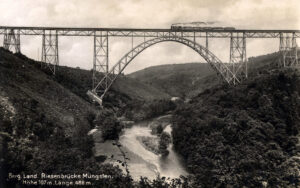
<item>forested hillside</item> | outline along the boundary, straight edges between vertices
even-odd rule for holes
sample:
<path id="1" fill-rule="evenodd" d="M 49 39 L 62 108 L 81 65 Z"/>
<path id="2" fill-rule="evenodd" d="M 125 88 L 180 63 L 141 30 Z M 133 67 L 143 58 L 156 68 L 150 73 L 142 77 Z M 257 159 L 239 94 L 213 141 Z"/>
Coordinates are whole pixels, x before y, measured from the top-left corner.
<path id="1" fill-rule="evenodd" d="M 0 172 L 0 187 L 15 185 L 13 181 L 6 185 L 2 184 L 8 172 L 30 174 L 43 172 L 48 173 L 78 173 L 87 172 L 95 174 L 104 174 L 113 175 L 111 179 L 97 181 L 97 185 L 101 187 L 113 186 L 118 187 L 167 187 L 171 185 L 162 178 L 152 181 L 143 178 L 138 182 L 133 182 L 130 176 L 123 175 L 119 168 L 104 164 L 101 158 L 94 158 L 92 150 L 94 145 L 92 137 L 87 135 L 89 130 L 97 126 L 103 131 L 104 139 L 116 139 L 122 128 L 116 116 L 125 116 L 130 119 L 137 120 L 158 116 L 175 108 L 175 104 L 169 101 L 169 97 L 177 93 L 184 97 L 198 93 L 206 87 L 219 83 L 214 72 L 197 65 L 191 64 L 179 66 L 169 72 L 170 68 L 162 68 L 166 73 L 156 70 L 145 74 L 144 84 L 133 78 L 120 77 L 104 99 L 105 110 L 92 105 L 86 95 L 86 91 L 91 88 L 91 71 L 59 66 L 55 77 L 45 69 L 40 69 L 40 62 L 36 62 L 20 54 L 13 54 L 1 48 L 0 53 Z M 250 66 L 251 79 L 235 87 L 229 87 L 225 85 L 216 86 L 199 94 L 188 103 L 179 105 L 173 115 L 173 140 L 176 150 L 183 156 L 189 170 L 193 175 L 184 181 L 173 180 L 172 185 L 187 185 L 195 187 L 212 187 L 228 185 L 239 187 L 246 186 L 250 187 L 277 186 L 285 187 L 294 185 L 299 186 L 299 173 L 300 166 L 298 137 L 299 133 L 300 87 L 299 73 L 295 70 L 289 69 L 267 71 L 270 66 L 274 67 L 273 54 L 252 59 L 250 63 L 260 63 L 256 68 Z M 209 72 L 203 77 L 197 77 L 200 70 Z M 148 80 L 153 80 L 152 86 L 148 85 Z M 180 85 L 175 83 L 185 83 L 187 87 Z M 177 70 L 179 75 L 173 76 Z M 164 92 L 170 88 L 170 93 Z"/>
<path id="2" fill-rule="evenodd" d="M 106 99 L 111 100 L 115 99 L 115 103 L 117 100 L 121 100 L 126 98 L 130 100 L 138 100 L 149 101 L 157 99 L 157 100 L 162 99 L 167 99 L 171 97 L 162 91 L 159 90 L 151 86 L 139 81 L 135 79 L 130 78 L 120 75 L 109 91 L 110 94 L 116 93 L 120 96 L 114 96 L 114 99 L 109 97 Z M 88 71 L 83 69 L 60 66 L 57 71 L 55 76 L 55 80 L 83 98 L 88 100 L 86 93 L 89 89 L 92 89 L 92 70 Z M 104 102 L 105 104 L 105 99 Z M 118 101 L 121 102 L 123 101 Z"/>
<path id="3" fill-rule="evenodd" d="M 140 187 L 143 185 L 151 186 L 153 184 L 145 179 L 140 182 L 133 182 L 130 176 L 122 173 L 121 169 L 110 164 L 103 164 L 103 158 L 95 158 L 93 155 L 94 142 L 92 136 L 87 135 L 89 131 L 96 126 L 102 131 L 104 139 L 116 139 L 122 128 L 117 120 L 114 109 L 110 108 L 103 109 L 95 108 L 87 99 L 85 94 L 86 90 L 90 85 L 89 81 L 91 77 L 89 71 L 85 71 L 64 67 L 59 67 L 56 78 L 45 69 L 40 68 L 40 62 L 36 62 L 21 54 L 15 54 L 0 48 L 0 187 L 16 187 L 17 179 L 11 179 L 7 182 L 8 173 L 17 174 L 40 174 L 41 172 L 49 174 L 79 174 L 86 173 L 100 175 L 111 175 L 112 178 L 97 180 L 93 181 L 95 187 Z M 111 93 L 118 99 L 111 99 L 111 101 L 122 101 L 124 97 L 130 99 L 130 96 L 115 91 Z M 158 179 L 159 184 L 164 184 L 165 181 Z"/>
<path id="4" fill-rule="evenodd" d="M 23 174 L 47 173 L 52 174 L 61 173 L 65 174 L 70 173 L 82 173 L 105 174 L 112 175 L 115 177 L 109 181 L 98 181 L 99 185 L 105 186 L 107 184 L 118 184 L 124 181 L 126 186 L 127 179 L 122 173 L 120 169 L 116 168 L 111 165 L 105 165 L 98 161 L 93 156 L 92 149 L 94 145 L 92 137 L 87 135 L 88 131 L 94 126 L 93 121 L 98 112 L 88 102 L 56 82 L 51 75 L 47 75 L 38 68 L 41 65 L 31 60 L 20 54 L 16 56 L 7 51 L 0 49 L 0 119 L 1 171 L 1 187 L 15 187 L 15 179 L 5 184 L 3 180 L 7 178 L 8 173 L 19 174 Z"/>
<path id="5" fill-rule="evenodd" d="M 158 89 L 167 93 L 171 96 L 186 98 L 191 98 L 197 95 L 205 90 L 216 86 L 221 83 L 221 81 L 214 70 L 210 66 L 208 63 L 183 63 L 185 64 L 180 64 L 164 65 L 149 67 L 139 71 L 129 74 L 128 76 L 139 80 Z M 278 53 L 274 53 L 255 57 L 250 57 L 248 63 L 248 69 L 250 77 L 260 73 L 262 70 L 273 68 L 277 66 L 278 62 Z"/>
<path id="6" fill-rule="evenodd" d="M 206 91 L 193 99 L 189 104 L 185 104 L 174 112 L 173 127 L 173 139 L 175 148 L 184 158 L 191 173 L 195 175 L 195 186 L 212 187 L 224 186 L 243 187 L 296 187 L 300 185 L 300 149 L 297 143 L 299 142 L 300 120 L 300 98 L 299 94 L 300 90 L 300 83 L 298 71 L 291 69 L 283 69 L 281 70 L 265 71 L 259 74 L 255 77 L 235 87 L 220 86 Z"/>
<path id="7" fill-rule="evenodd" d="M 183 98 L 188 97 L 192 97 L 208 88 L 213 86 L 219 83 L 215 71 L 206 63 L 187 63 L 183 64 L 163 65 L 150 67 L 127 75 L 132 78 L 135 78 L 147 84 L 155 87 L 174 97 L 181 97 Z"/>

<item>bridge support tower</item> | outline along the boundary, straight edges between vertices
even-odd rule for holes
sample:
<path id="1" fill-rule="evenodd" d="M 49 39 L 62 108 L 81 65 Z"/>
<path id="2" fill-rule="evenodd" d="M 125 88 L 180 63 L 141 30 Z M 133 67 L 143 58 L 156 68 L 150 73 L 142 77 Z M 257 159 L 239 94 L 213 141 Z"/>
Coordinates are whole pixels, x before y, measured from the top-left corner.
<path id="1" fill-rule="evenodd" d="M 56 70 L 56 66 L 59 65 L 58 43 L 58 38 L 57 31 L 53 30 L 51 30 L 46 33 L 45 30 L 43 34 L 42 45 L 42 60 L 54 75 L 55 75 Z"/>
<path id="2" fill-rule="evenodd" d="M 4 34 L 3 47 L 7 50 L 8 50 L 15 49 L 13 50 L 17 53 L 20 53 L 21 49 L 20 48 L 20 30 L 8 29 L 7 28 L 4 32 Z"/>
<path id="3" fill-rule="evenodd" d="M 96 89 L 96 85 L 100 82 L 100 80 L 103 76 L 100 75 L 101 73 L 106 74 L 108 73 L 109 67 L 109 51 L 108 46 L 109 42 L 108 33 L 106 32 L 102 32 L 102 31 L 98 33 L 96 32 L 94 36 L 94 48 L 93 67 L 93 88 Z M 93 92 L 97 93 L 95 92 L 98 92 L 94 90 Z"/>
<path id="4" fill-rule="evenodd" d="M 298 55 L 298 50 L 295 33 L 280 33 L 280 45 L 279 50 L 281 54 L 280 65 L 281 66 L 285 67 L 290 66 L 297 66 L 299 65 Z"/>
<path id="5" fill-rule="evenodd" d="M 233 75 L 241 80 L 246 79 L 248 76 L 247 57 L 246 54 L 246 38 L 245 33 L 231 33 L 230 42 L 230 64 Z M 232 84 L 237 84 L 234 79 L 234 83 Z"/>

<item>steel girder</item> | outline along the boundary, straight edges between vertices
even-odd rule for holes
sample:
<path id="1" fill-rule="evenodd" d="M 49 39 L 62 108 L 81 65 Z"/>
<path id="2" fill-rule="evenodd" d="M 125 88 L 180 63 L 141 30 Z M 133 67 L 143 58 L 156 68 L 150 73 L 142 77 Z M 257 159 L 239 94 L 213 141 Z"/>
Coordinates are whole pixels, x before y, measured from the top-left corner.
<path id="1" fill-rule="evenodd" d="M 56 32 L 60 36 L 93 36 L 99 32 L 103 32 L 107 33 L 103 36 L 109 35 L 107 36 L 126 37 L 130 36 L 137 37 L 159 37 L 167 35 L 175 35 L 179 37 L 196 37 L 205 38 L 207 33 L 209 38 L 230 38 L 232 33 L 245 33 L 245 38 L 279 38 L 281 33 L 295 33 L 295 37 L 298 38 L 300 37 L 300 30 L 248 30 L 246 29 L 240 30 L 241 29 L 231 30 L 182 30 L 184 31 L 178 30 L 179 31 L 168 29 L 151 29 L 117 28 L 71 28 L 49 27 L 22 27 L 4 26 L 0 26 L 0 34 L 5 34 L 6 30 L 19 30 L 21 35 L 43 35 L 44 32 Z"/>
<path id="2" fill-rule="evenodd" d="M 280 35 L 280 45 L 279 50 L 281 53 L 280 66 L 286 67 L 287 66 L 297 66 L 298 64 L 298 48 L 296 40 L 295 33 L 292 34 L 282 33 Z"/>
<path id="3" fill-rule="evenodd" d="M 109 68 L 109 59 L 108 39 L 109 41 L 108 36 L 106 32 L 106 36 L 102 36 L 102 32 L 100 36 L 94 36 L 94 49 L 93 68 L 93 87 L 94 89 L 99 82 L 100 75 L 101 73 L 105 74 L 108 72 Z"/>
<path id="4" fill-rule="evenodd" d="M 42 60 L 54 75 L 55 75 L 56 70 L 56 66 L 59 65 L 58 43 L 58 36 L 57 31 L 50 31 L 46 33 L 46 32 L 43 33 L 42 46 Z"/>
<path id="5" fill-rule="evenodd" d="M 131 50 L 127 53 L 111 68 L 107 74 L 105 74 L 101 80 L 92 91 L 88 91 L 97 96 L 99 93 L 101 101 L 104 96 L 109 89 L 113 83 L 126 67 L 136 56 L 149 47 L 153 45 L 161 42 L 170 41 L 178 42 L 183 44 L 191 48 L 204 58 L 210 65 L 220 76 L 223 80 L 229 84 L 234 84 L 240 82 L 239 78 L 237 78 L 227 66 L 211 52 L 204 47 L 198 44 L 191 40 L 185 38 L 174 36 L 167 36 L 161 37 L 156 38 L 143 42 Z"/>
<path id="6" fill-rule="evenodd" d="M 245 33 L 232 33 L 230 40 L 230 65 L 232 73 L 237 77 L 241 79 L 246 79 L 247 77 L 247 66 L 246 47 L 246 38 Z"/>
<path id="7" fill-rule="evenodd" d="M 8 29 L 6 30 L 5 30 L 3 43 L 3 47 L 7 50 L 11 50 L 12 48 L 14 49 L 16 53 L 20 53 L 21 49 L 20 48 L 20 30 Z"/>

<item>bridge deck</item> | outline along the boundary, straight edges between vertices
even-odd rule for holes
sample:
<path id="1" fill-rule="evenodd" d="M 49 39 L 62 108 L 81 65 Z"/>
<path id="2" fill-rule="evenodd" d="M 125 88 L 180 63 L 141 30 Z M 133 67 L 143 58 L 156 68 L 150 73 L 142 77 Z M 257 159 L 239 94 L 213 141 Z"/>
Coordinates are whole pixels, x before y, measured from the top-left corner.
<path id="1" fill-rule="evenodd" d="M 165 29 L 145 28 L 97 28 L 61 27 L 31 27 L 9 26 L 0 26 L 0 34 L 4 34 L 8 30 L 13 29 L 19 31 L 21 35 L 41 35 L 54 32 L 61 36 L 92 36 L 96 35 L 99 36 L 103 35 L 104 36 L 129 37 L 158 37 L 171 35 L 175 36 L 190 37 L 206 37 L 206 35 L 211 38 L 229 38 L 232 34 L 234 35 L 243 34 L 244 32 L 246 38 L 280 38 L 280 33 L 289 34 L 293 34 L 294 32 L 296 38 L 300 38 L 300 30 L 260 30 L 246 29 L 224 30 L 207 29 L 199 30 L 188 29 L 180 30 Z"/>

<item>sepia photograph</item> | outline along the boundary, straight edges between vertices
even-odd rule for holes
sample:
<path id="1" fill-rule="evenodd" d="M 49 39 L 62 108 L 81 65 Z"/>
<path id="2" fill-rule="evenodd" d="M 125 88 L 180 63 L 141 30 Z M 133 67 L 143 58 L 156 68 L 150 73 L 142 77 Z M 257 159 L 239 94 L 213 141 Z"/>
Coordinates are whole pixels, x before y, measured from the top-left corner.
<path id="1" fill-rule="evenodd" d="M 61 187 L 114 188 L 300 188 L 300 50 L 298 46 L 300 38 L 300 0 L 97 0 L 0 0 L 0 188 L 40 188 Z"/>

